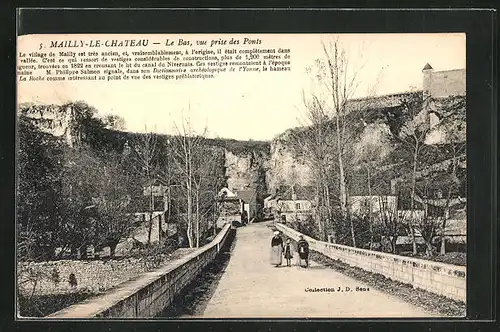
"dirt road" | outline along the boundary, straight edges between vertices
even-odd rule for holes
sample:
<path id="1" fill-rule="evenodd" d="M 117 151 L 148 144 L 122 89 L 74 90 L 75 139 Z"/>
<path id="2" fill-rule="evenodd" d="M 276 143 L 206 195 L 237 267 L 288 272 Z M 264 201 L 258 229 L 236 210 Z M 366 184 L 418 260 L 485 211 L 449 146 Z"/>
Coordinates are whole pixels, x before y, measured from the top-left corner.
<path id="1" fill-rule="evenodd" d="M 264 317 L 273 318 L 296 317 L 351 318 L 404 317 L 437 317 L 438 314 L 427 312 L 390 295 L 374 289 L 312 261 L 308 270 L 296 266 L 288 267 L 275 267 L 269 264 L 269 252 L 272 233 L 268 223 L 255 223 L 238 229 L 236 236 L 236 244 L 228 265 L 219 283 L 202 316 L 204 318 L 251 318 Z"/>

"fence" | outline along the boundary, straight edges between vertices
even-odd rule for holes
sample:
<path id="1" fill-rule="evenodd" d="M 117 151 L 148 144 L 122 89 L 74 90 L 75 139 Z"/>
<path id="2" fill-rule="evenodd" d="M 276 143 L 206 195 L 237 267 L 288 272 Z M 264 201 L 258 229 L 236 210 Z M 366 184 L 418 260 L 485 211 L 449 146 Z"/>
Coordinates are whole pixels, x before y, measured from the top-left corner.
<path id="1" fill-rule="evenodd" d="M 311 249 L 333 259 L 339 260 L 351 266 L 355 266 L 370 272 L 381 274 L 390 279 L 410 284 L 414 287 L 426 290 L 456 300 L 465 302 L 466 298 L 466 268 L 463 266 L 459 266 L 401 256 L 397 255 L 350 247 L 316 240 L 304 235 L 304 239 L 308 241 Z M 298 240 L 300 233 L 282 224 L 278 223 L 276 225 L 277 229 L 294 240 Z"/>
<path id="2" fill-rule="evenodd" d="M 151 272 L 146 273 L 137 279 L 125 282 L 106 293 L 102 295 L 71 306 L 45 317 L 50 319 L 99 318 L 125 318 L 154 317 L 171 304 L 175 296 L 188 284 L 198 276 L 202 269 L 210 263 L 217 256 L 224 244 L 231 229 L 231 225 L 225 225 L 213 241 L 190 254 L 168 264 L 168 265 Z"/>

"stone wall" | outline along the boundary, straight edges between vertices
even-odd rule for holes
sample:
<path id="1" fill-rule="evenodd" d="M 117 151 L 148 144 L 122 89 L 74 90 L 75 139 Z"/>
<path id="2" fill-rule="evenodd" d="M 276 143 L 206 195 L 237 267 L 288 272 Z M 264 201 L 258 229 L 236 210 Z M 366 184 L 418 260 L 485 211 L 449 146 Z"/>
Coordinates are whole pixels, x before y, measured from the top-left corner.
<path id="1" fill-rule="evenodd" d="M 465 69 L 456 69 L 458 70 L 437 71 L 431 73 L 429 86 L 430 90 L 429 93 L 434 97 L 446 97 L 456 95 L 465 95 L 466 91 L 466 73 Z"/>
<path id="2" fill-rule="evenodd" d="M 303 236 L 309 243 L 311 249 L 333 259 L 339 260 L 349 265 L 358 267 L 373 273 L 379 273 L 390 279 L 413 285 L 413 287 L 423 289 L 456 300 L 466 302 L 466 267 L 429 261 L 362 249 L 319 241 L 309 237 Z M 290 228 L 278 223 L 277 228 L 287 236 L 297 241 L 300 233 Z"/>
<path id="3" fill-rule="evenodd" d="M 154 271 L 146 273 L 136 279 L 121 284 L 112 290 L 100 296 L 88 300 L 82 303 L 71 306 L 48 316 L 49 319 L 84 318 L 139 318 L 154 317 L 172 303 L 174 296 L 199 275 L 202 269 L 210 263 L 217 256 L 225 242 L 231 228 L 230 224 L 226 225 L 213 241 L 199 249 Z"/>
<path id="4" fill-rule="evenodd" d="M 131 257 L 117 260 L 95 260 L 91 261 L 71 260 L 62 260 L 58 261 L 19 263 L 18 268 L 19 291 L 23 294 L 30 294 L 33 286 L 33 282 L 21 282 L 30 278 L 29 268 L 37 275 L 36 295 L 58 294 L 67 293 L 77 290 L 85 290 L 94 293 L 100 293 L 139 275 L 149 270 L 143 259 Z M 77 281 L 77 285 L 76 289 L 72 289 L 68 280 L 71 273 L 75 275 Z M 59 274 L 60 282 L 55 284 L 52 280 L 51 275 L 55 268 Z M 166 262 L 169 257 L 165 257 Z"/>

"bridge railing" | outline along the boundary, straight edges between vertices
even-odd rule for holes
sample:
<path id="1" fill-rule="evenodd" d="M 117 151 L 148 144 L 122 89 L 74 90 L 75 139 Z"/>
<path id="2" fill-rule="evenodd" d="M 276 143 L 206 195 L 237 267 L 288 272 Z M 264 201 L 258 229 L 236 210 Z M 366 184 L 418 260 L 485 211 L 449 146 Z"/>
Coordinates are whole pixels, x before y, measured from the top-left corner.
<path id="1" fill-rule="evenodd" d="M 457 300 L 466 302 L 466 267 L 414 258 L 340 245 L 317 240 L 302 234 L 280 223 L 276 223 L 276 228 L 289 237 L 297 241 L 301 234 L 309 243 L 311 249 L 320 253 L 328 257 L 373 273 L 379 273 L 390 279 L 410 284 L 414 287 L 422 289 Z"/>
<path id="2" fill-rule="evenodd" d="M 198 276 L 203 268 L 213 261 L 223 246 L 232 226 L 228 224 L 224 226 L 217 236 L 210 243 L 187 255 L 168 264 L 154 271 L 143 274 L 137 279 L 125 282 L 112 289 L 104 294 L 71 306 L 45 317 L 49 319 L 108 318 L 125 318 L 154 317 L 166 309 L 172 302 L 175 296 L 187 285 Z"/>

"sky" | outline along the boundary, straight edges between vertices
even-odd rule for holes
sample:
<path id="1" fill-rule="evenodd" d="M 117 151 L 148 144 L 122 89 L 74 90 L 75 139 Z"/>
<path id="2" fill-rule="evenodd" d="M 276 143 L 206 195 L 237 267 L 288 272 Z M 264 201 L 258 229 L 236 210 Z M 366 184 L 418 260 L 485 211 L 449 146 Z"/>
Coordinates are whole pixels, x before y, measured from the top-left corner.
<path id="1" fill-rule="evenodd" d="M 358 84 L 354 97 L 388 94 L 422 88 L 422 69 L 428 62 L 436 71 L 466 68 L 465 34 L 351 34 L 333 35 L 303 34 L 219 35 L 155 35 L 157 40 L 182 38 L 190 40 L 244 38 L 261 39 L 260 48 L 290 48 L 292 70 L 288 72 L 234 73 L 219 74 L 215 79 L 173 81 L 155 80 L 99 82 L 79 81 L 59 83 L 35 82 L 18 82 L 18 103 L 31 102 L 60 104 L 70 101 L 82 100 L 98 109 L 99 115 L 113 114 L 121 116 L 125 120 L 126 130 L 138 132 L 151 131 L 160 133 L 175 134 L 183 119 L 188 119 L 193 130 L 200 132 L 207 127 L 208 136 L 244 140 L 269 140 L 290 128 L 304 124 L 303 118 L 304 110 L 302 92 L 315 87 L 314 79 L 305 69 L 314 65 L 315 59 L 324 57 L 322 43 L 337 38 L 346 52 L 352 72 L 356 71 Z M 18 42 L 18 49 L 28 51 L 37 50 L 42 38 L 53 40 L 94 38 L 127 38 L 127 36 L 57 35 L 31 35 Z M 133 35 L 133 39 L 149 37 L 146 35 Z"/>

